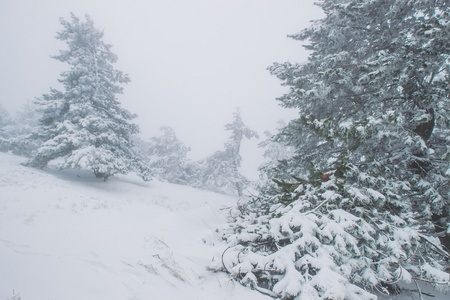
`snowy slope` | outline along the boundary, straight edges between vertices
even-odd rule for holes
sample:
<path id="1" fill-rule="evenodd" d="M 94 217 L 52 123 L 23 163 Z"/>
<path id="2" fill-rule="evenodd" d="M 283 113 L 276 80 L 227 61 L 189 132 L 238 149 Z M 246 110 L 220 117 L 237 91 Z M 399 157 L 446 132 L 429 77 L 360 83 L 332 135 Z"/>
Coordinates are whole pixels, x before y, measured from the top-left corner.
<path id="1" fill-rule="evenodd" d="M 214 230 L 225 225 L 227 211 L 220 209 L 234 205 L 236 198 L 154 181 L 147 183 L 131 176 L 112 178 L 106 182 L 96 179 L 93 175 L 79 171 L 38 170 L 20 165 L 25 159 L 0 152 L 0 300 L 9 299 L 35 300 L 46 299 L 215 299 L 270 299 L 260 294 L 244 288 L 228 279 L 225 274 L 215 274 L 204 269 L 214 257 L 220 257 L 224 247 L 217 239 Z"/>
<path id="2" fill-rule="evenodd" d="M 0 300 L 80 300 L 103 299 L 114 300 L 163 299 L 254 300 L 273 299 L 234 283 L 224 274 L 211 273 L 205 269 L 214 257 L 218 260 L 226 247 L 215 233 L 215 229 L 226 226 L 228 210 L 224 209 L 235 204 L 238 199 L 186 187 L 153 181 L 148 183 L 132 176 L 125 176 L 113 178 L 106 182 L 96 179 L 92 174 L 79 171 L 38 170 L 20 165 L 25 159 L 0 152 Z M 379 299 L 419 299 L 418 293 L 412 290 L 399 296 L 381 297 Z M 436 294 L 437 298 L 424 295 L 423 299 L 449 299 L 449 292 L 439 293 L 423 286 L 424 292 Z"/>

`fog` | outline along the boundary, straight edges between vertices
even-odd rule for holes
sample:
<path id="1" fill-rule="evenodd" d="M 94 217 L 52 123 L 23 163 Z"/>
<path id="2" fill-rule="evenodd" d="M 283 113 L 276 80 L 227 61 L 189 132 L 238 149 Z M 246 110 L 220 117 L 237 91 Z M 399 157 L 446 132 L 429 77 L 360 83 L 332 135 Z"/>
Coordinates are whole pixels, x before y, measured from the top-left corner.
<path id="1" fill-rule="evenodd" d="M 287 38 L 287 34 L 293 34 L 308 26 L 311 19 L 320 18 L 319 8 L 313 5 L 313 0 L 113 0 L 106 1 L 92 0 L 61 1 L 53 0 L 0 0 L 0 104 L 12 113 L 25 103 L 48 92 L 50 87 L 58 88 L 59 73 L 67 69 L 66 65 L 49 57 L 65 47 L 64 43 L 55 39 L 56 32 L 62 29 L 58 18 L 70 19 L 70 11 L 82 19 L 88 13 L 97 27 L 104 30 L 104 41 L 113 45 L 112 51 L 120 57 L 115 67 L 130 75 L 131 82 L 124 87 L 124 94 L 120 96 L 122 106 L 139 116 L 135 121 L 140 126 L 143 139 L 158 134 L 161 126 L 171 126 L 183 142 L 191 148 L 190 158 L 199 159 L 221 149 L 228 136 L 223 125 L 232 121 L 232 114 L 239 106 L 244 122 L 263 137 L 263 131 L 275 129 L 278 119 L 290 120 L 296 113 L 280 107 L 275 99 L 283 94 L 284 89 L 277 78 L 270 76 L 266 68 L 274 62 L 301 62 L 306 60 L 308 54 L 302 47 L 300 42 Z M 243 144 L 243 172 L 254 179 L 256 166 L 261 162 L 261 150 L 256 147 L 258 141 L 250 141 Z"/>

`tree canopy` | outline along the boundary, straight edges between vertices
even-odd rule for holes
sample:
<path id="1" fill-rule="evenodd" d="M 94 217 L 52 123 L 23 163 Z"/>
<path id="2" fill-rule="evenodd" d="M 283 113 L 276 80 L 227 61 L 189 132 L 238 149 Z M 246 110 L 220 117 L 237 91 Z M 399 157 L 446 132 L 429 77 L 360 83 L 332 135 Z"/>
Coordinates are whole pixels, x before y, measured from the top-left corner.
<path id="1" fill-rule="evenodd" d="M 324 18 L 313 22 L 312 26 L 290 37 L 304 42 L 311 55 L 306 63 L 276 63 L 269 68 L 271 74 L 279 78 L 290 90 L 278 99 L 284 107 L 297 109 L 300 117 L 293 120 L 277 134 L 279 140 L 294 148 L 295 154 L 269 174 L 286 174 L 281 178 L 273 178 L 277 187 L 263 188 L 261 195 L 222 235 L 231 244 L 222 264 L 215 267 L 229 273 L 241 282 L 274 297 L 289 299 L 373 299 L 373 291 L 390 293 L 397 282 L 419 280 L 439 284 L 449 285 L 449 274 L 443 271 L 449 267 L 449 177 L 449 107 L 450 4 L 444 0 L 324 0 L 317 2 L 326 14 Z"/>
<path id="2" fill-rule="evenodd" d="M 139 127 L 130 121 L 137 116 L 121 107 L 116 95 L 122 93 L 123 89 L 121 85 L 130 82 L 129 76 L 120 71 L 116 70 L 113 65 L 117 60 L 117 56 L 109 50 L 112 46 L 103 42 L 103 32 L 94 27 L 94 22 L 87 15 L 84 23 L 72 13 L 70 21 L 59 19 L 64 29 L 57 33 L 56 38 L 66 43 L 67 49 L 62 51 L 53 58 L 67 64 L 70 68 L 61 74 L 59 81 L 64 87 L 63 91 L 53 89 L 47 94 L 36 100 L 42 112 L 40 137 L 44 141 L 28 164 L 37 167 L 44 167 L 51 161 L 57 161 L 59 168 L 81 168 L 93 171 L 97 177 L 107 178 L 117 173 L 123 174 L 133 171 L 146 178 L 147 169 L 143 161 L 135 155 L 130 137 L 139 131 Z"/>

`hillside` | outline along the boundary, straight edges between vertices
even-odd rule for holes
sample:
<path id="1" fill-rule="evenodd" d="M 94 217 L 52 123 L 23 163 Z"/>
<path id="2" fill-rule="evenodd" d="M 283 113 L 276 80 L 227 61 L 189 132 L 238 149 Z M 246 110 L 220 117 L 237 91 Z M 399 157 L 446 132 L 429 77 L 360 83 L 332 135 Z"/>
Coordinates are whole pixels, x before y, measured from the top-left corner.
<path id="1" fill-rule="evenodd" d="M 96 179 L 93 175 L 79 171 L 38 170 L 20 165 L 25 159 L 0 152 L 0 299 L 44 300 L 49 299 L 202 299 L 270 299 L 228 280 L 226 274 L 215 274 L 207 271 L 206 267 L 214 257 L 220 257 L 224 246 L 217 243 L 214 229 L 226 225 L 227 211 L 222 209 L 233 205 L 238 199 L 185 187 L 153 181 L 147 183 L 131 176 L 116 177 L 105 182 Z"/>
<path id="2" fill-rule="evenodd" d="M 236 198 L 171 184 L 154 181 L 145 183 L 140 179 L 129 175 L 112 178 L 106 182 L 82 171 L 58 171 L 50 169 L 40 170 L 22 166 L 23 158 L 0 152 L 0 300 L 45 300 L 152 299 L 259 300 L 271 298 L 241 286 L 222 273 L 211 273 L 205 268 L 214 259 L 220 259 L 225 247 L 214 230 L 226 226 L 229 208 L 237 202 Z M 381 299 L 420 299 L 414 285 L 410 285 L 403 295 L 379 298 Z M 423 285 L 423 299 L 448 299 L 448 291 L 441 294 Z M 428 297 L 431 293 L 436 296 Z"/>

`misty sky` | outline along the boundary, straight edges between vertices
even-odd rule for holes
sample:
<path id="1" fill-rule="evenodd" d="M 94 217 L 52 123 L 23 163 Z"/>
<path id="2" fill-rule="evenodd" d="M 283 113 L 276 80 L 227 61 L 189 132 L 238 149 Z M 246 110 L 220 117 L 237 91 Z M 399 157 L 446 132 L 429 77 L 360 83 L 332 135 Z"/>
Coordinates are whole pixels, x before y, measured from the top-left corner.
<path id="1" fill-rule="evenodd" d="M 159 134 L 159 127 L 167 125 L 172 127 L 182 141 L 192 148 L 191 157 L 201 158 L 221 148 L 228 137 L 223 125 L 232 121 L 232 115 L 236 107 L 240 107 L 244 122 L 262 135 L 263 131 L 274 128 L 278 120 L 283 118 L 289 120 L 294 114 L 278 106 L 275 98 L 281 96 L 284 90 L 277 78 L 270 76 L 266 68 L 274 62 L 302 62 L 308 57 L 300 42 L 287 38 L 288 34 L 296 33 L 309 25 L 309 21 L 320 17 L 320 9 L 313 5 L 314 0 L 78 0 L 0 0 L 0 104 L 12 112 L 25 103 L 48 92 L 50 87 L 58 88 L 59 73 L 67 69 L 66 65 L 49 57 L 65 47 L 64 43 L 54 38 L 57 31 L 62 29 L 58 18 L 70 19 L 70 11 L 84 20 L 84 14 L 89 14 L 97 27 L 105 31 L 104 41 L 113 45 L 112 50 L 120 58 L 115 67 L 130 75 L 131 83 L 124 87 L 124 95 L 120 96 L 122 106 L 139 115 L 135 122 L 140 125 L 143 138 Z M 253 142 L 249 149 L 253 149 L 257 142 Z"/>

